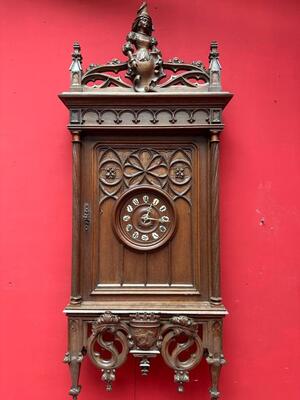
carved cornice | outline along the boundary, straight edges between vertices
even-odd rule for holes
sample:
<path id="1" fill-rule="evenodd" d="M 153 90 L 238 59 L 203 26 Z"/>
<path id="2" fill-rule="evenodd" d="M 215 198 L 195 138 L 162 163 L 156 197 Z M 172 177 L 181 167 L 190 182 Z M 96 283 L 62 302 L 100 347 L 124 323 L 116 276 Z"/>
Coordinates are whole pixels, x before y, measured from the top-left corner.
<path id="1" fill-rule="evenodd" d="M 216 108 L 184 107 L 185 106 L 175 107 L 167 107 L 126 108 L 119 108 L 114 107 L 108 108 L 91 107 L 81 108 L 72 108 L 70 111 L 70 129 L 74 129 L 74 127 L 80 127 L 80 129 L 92 127 L 116 127 L 120 128 L 139 127 L 172 127 L 209 126 L 222 125 L 222 108 Z"/>

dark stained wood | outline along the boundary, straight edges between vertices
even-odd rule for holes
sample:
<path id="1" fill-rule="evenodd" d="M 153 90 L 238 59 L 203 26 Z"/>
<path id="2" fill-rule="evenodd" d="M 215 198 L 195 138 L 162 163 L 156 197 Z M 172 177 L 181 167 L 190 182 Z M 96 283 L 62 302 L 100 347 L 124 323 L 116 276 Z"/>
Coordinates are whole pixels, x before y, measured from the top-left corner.
<path id="1" fill-rule="evenodd" d="M 70 369 L 71 378 L 72 384 L 69 393 L 75 400 L 80 393 L 81 387 L 79 384 L 79 379 L 81 364 L 83 360 L 84 355 L 86 354 L 86 350 L 84 346 L 83 337 L 84 334 L 83 329 L 83 323 L 82 319 L 76 318 L 69 318 L 68 323 L 69 341 L 68 339 L 69 346 L 68 351 L 65 355 L 64 362 L 68 364 Z"/>
<path id="2" fill-rule="evenodd" d="M 149 374 L 151 358 L 160 354 L 168 366 L 174 370 L 174 379 L 181 393 L 189 380 L 191 371 L 201 360 L 204 355 L 210 367 L 211 381 L 210 398 L 216 400 L 219 396 L 218 382 L 221 368 L 225 361 L 222 352 L 222 321 L 227 312 L 222 302 L 220 291 L 219 214 L 219 142 L 223 124 L 222 113 L 233 94 L 222 90 L 218 47 L 216 42 L 211 42 L 208 69 L 199 61 L 189 64 L 175 57 L 167 62 L 163 60 L 152 33 L 152 20 L 144 3 L 139 10 L 123 49 L 128 61 L 115 60 L 105 65 L 90 65 L 84 72 L 80 45 L 75 42 L 70 70 L 71 80 L 70 90 L 58 95 L 70 112 L 69 128 L 73 136 L 73 201 L 72 284 L 70 304 L 65 309 L 69 322 L 69 345 L 65 360 L 70 367 L 72 383 L 70 394 L 75 400 L 80 392 L 79 377 L 81 362 L 86 352 L 95 366 L 102 370 L 102 379 L 110 391 L 116 378 L 118 369 L 130 354 L 139 358 L 142 375 Z M 162 216 L 170 218 L 165 224 L 166 232 L 158 231 Z M 154 198 L 167 207 L 167 211 L 159 209 L 154 203 Z M 141 198 L 148 194 L 152 196 L 151 207 Z M 131 235 L 131 222 L 139 233 L 138 238 Z M 127 212 L 131 212 L 130 222 L 123 222 Z M 148 246 L 138 239 L 143 234 Z M 127 71 L 128 82 L 124 80 L 123 72 Z M 112 357 L 103 358 L 103 350 Z M 134 204 L 132 211 L 126 211 L 128 206 Z"/>
<path id="3" fill-rule="evenodd" d="M 211 160 L 210 164 L 211 172 L 211 230 L 211 247 L 212 260 L 211 269 L 211 295 L 210 299 L 213 304 L 220 304 L 222 300 L 220 296 L 220 263 L 219 240 L 219 140 L 218 131 L 212 130 L 210 154 L 211 154 Z"/>
<path id="4" fill-rule="evenodd" d="M 81 151 L 80 132 L 76 131 L 73 131 L 73 175 L 73 205 L 72 216 L 73 214 L 72 223 L 73 227 L 72 232 L 72 264 L 73 268 L 72 273 L 71 302 L 72 304 L 76 304 L 81 301 L 80 282 L 80 234 L 81 230 L 80 228 L 81 224 L 80 217 L 81 211 L 80 192 L 81 172 L 80 174 L 81 166 L 81 160 L 80 155 Z"/>

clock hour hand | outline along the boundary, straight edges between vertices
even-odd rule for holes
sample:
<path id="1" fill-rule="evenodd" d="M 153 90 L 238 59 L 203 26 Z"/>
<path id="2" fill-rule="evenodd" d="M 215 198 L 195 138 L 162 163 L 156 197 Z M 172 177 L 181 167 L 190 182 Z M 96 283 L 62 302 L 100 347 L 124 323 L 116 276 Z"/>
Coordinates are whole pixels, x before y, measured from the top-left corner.
<path id="1" fill-rule="evenodd" d="M 143 221 L 145 221 L 149 219 L 149 215 L 151 211 L 153 204 L 152 204 L 148 207 L 147 212 L 146 214 L 142 216 Z"/>

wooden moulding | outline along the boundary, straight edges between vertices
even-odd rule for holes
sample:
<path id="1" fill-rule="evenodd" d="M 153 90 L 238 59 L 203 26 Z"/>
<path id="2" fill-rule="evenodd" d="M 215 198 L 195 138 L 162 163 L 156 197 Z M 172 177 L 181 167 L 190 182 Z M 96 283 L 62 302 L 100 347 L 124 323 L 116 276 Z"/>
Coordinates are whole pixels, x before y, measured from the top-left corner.
<path id="1" fill-rule="evenodd" d="M 81 302 L 80 283 L 80 230 L 81 221 L 80 217 L 81 203 L 80 199 L 81 195 L 81 146 L 80 131 L 72 131 L 72 177 L 73 181 L 72 186 L 73 193 L 72 216 L 72 275 L 71 298 L 70 300 L 71 304 L 77 304 Z"/>

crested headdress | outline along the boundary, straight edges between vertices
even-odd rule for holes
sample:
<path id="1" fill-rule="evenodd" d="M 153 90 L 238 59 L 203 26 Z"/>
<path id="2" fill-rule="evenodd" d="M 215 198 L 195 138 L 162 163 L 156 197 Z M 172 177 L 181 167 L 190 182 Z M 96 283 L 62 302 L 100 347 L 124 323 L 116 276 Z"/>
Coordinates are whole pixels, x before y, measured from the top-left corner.
<path id="1" fill-rule="evenodd" d="M 151 25 L 151 31 L 155 30 L 154 29 L 152 23 L 152 19 L 148 13 L 147 4 L 146 2 L 143 2 L 139 9 L 138 9 L 136 18 L 135 19 L 132 26 L 132 31 L 136 31 L 136 29 L 140 19 L 143 18 L 147 18 L 149 21 Z"/>

